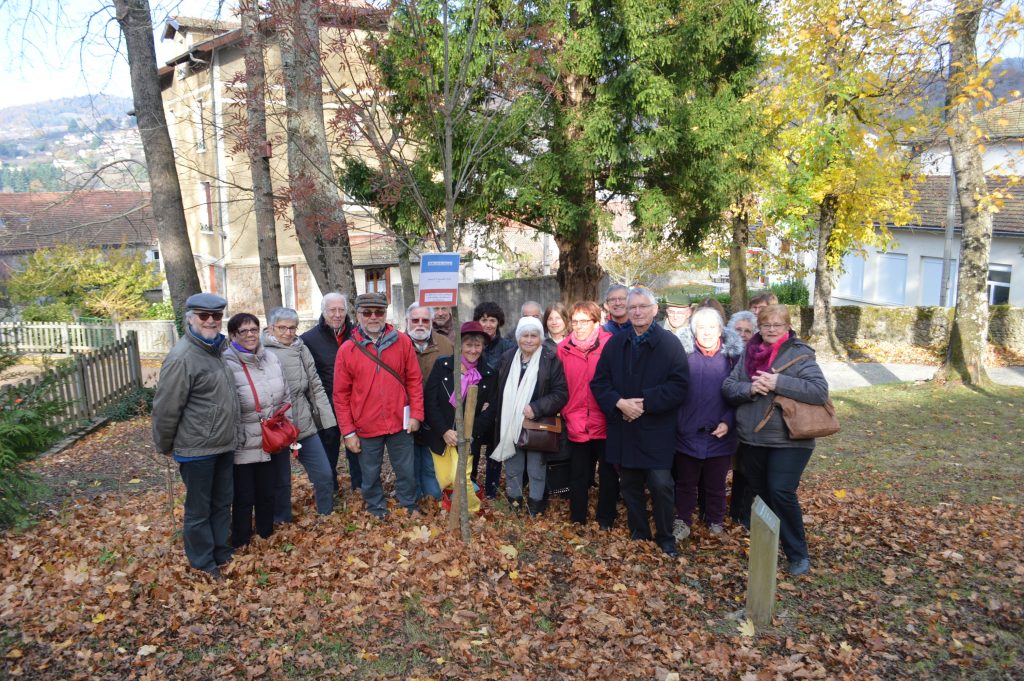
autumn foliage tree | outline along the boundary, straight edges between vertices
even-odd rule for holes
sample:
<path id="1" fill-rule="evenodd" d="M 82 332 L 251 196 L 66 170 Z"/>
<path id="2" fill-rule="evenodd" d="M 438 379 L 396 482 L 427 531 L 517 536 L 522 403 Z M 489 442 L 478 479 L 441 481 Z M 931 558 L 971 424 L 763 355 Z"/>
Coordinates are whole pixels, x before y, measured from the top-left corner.
<path id="1" fill-rule="evenodd" d="M 767 88 L 771 105 L 767 115 L 776 120 L 779 132 L 765 183 L 763 214 L 766 225 L 794 242 L 815 244 L 814 320 L 810 334 L 818 350 L 833 354 L 845 354 L 835 334 L 830 302 L 834 277 L 845 254 L 867 245 L 884 246 L 890 241 L 889 226 L 910 223 L 915 179 L 910 151 L 900 143 L 902 134 L 922 123 L 912 115 L 921 93 L 920 73 L 926 70 L 930 56 L 923 52 L 916 17 L 900 5 L 873 0 L 853 4 L 835 0 L 786 0 L 776 5 L 777 50 Z"/>

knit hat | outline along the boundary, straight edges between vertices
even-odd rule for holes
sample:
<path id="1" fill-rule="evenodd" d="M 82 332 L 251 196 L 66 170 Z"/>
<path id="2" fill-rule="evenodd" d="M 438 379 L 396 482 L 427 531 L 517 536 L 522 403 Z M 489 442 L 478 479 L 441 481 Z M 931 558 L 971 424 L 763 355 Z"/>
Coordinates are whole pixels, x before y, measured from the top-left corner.
<path id="1" fill-rule="evenodd" d="M 528 331 L 533 331 L 543 338 L 543 327 L 541 321 L 533 317 L 523 317 L 519 319 L 515 332 L 515 337 L 517 341 L 522 335 Z"/>

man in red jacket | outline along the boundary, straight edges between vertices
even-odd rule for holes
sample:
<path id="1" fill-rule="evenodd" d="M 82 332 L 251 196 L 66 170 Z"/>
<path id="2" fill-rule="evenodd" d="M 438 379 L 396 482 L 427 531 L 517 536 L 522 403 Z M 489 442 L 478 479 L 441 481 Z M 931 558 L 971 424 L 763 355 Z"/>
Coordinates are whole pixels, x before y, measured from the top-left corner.
<path id="1" fill-rule="evenodd" d="M 416 486 L 412 433 L 418 430 L 423 417 L 423 391 L 421 373 L 415 351 L 409 337 L 385 322 L 387 298 L 381 293 L 364 293 L 356 298 L 357 328 L 339 349 L 335 365 L 333 402 L 346 449 L 359 455 L 362 474 L 362 494 L 368 511 L 379 518 L 385 517 L 387 510 L 380 474 L 385 446 L 395 475 L 398 503 L 412 513 L 416 513 Z"/>

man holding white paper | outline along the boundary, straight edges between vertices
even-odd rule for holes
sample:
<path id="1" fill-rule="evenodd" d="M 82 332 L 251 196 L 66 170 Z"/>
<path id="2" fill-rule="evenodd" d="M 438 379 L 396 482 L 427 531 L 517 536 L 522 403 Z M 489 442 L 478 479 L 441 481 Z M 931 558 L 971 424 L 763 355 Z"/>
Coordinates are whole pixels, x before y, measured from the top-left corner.
<path id="1" fill-rule="evenodd" d="M 357 328 L 339 349 L 335 365 L 333 402 L 345 447 L 359 456 L 362 473 L 362 494 L 368 511 L 380 519 L 387 515 L 387 507 L 380 476 L 385 446 L 395 475 L 398 503 L 411 514 L 416 513 L 416 486 L 412 433 L 418 430 L 423 417 L 423 386 L 418 360 L 410 338 L 385 322 L 387 299 L 382 293 L 367 293 L 357 296 L 356 303 Z"/>

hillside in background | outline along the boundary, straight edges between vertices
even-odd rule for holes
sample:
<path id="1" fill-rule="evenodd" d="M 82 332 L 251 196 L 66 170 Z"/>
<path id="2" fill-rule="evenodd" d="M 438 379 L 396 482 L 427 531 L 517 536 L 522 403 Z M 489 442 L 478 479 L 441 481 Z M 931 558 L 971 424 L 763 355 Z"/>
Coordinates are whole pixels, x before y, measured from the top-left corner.
<path id="1" fill-rule="evenodd" d="M 134 119 L 126 114 L 134 107 L 131 99 L 104 95 L 97 95 L 92 97 L 86 96 L 56 99 L 43 102 L 0 109 L 0 136 L 6 131 L 20 130 L 25 131 L 34 130 L 38 131 L 71 126 L 73 130 L 94 130 L 101 127 L 108 129 L 120 129 L 134 126 Z"/>

